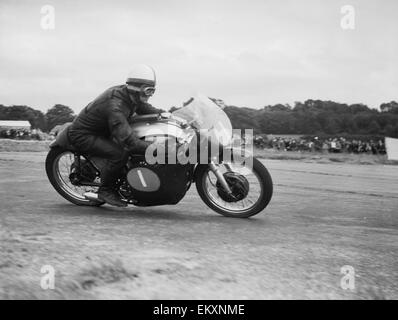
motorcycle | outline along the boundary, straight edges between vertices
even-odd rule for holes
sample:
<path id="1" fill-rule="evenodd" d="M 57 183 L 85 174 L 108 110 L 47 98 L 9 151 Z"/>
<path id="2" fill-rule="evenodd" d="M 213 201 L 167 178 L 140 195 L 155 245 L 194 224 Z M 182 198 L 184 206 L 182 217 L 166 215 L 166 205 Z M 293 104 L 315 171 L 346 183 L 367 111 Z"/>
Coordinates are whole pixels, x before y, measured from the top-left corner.
<path id="1" fill-rule="evenodd" d="M 205 96 L 197 95 L 183 107 L 173 112 L 169 118 L 156 115 L 145 115 L 132 117 L 131 128 L 140 139 L 155 142 L 148 149 L 161 143 L 175 143 L 178 157 L 172 158 L 167 157 L 165 162 L 158 161 L 160 153 L 148 153 L 144 155 L 130 154 L 127 163 L 118 180 L 117 187 L 120 198 L 128 204 L 139 206 L 151 206 L 176 204 L 183 199 L 194 182 L 198 193 L 204 203 L 217 213 L 230 217 L 246 218 L 258 214 L 269 204 L 273 191 L 273 184 L 271 176 L 265 166 L 251 154 L 250 150 L 239 148 L 233 142 L 232 125 L 226 113 L 216 104 Z M 48 179 L 58 193 L 73 204 L 87 206 L 100 206 L 105 203 L 98 199 L 97 192 L 100 185 L 100 171 L 107 162 L 102 159 L 81 154 L 68 142 L 67 126 L 51 144 L 45 163 Z M 204 148 L 197 148 L 199 141 L 207 141 Z"/>

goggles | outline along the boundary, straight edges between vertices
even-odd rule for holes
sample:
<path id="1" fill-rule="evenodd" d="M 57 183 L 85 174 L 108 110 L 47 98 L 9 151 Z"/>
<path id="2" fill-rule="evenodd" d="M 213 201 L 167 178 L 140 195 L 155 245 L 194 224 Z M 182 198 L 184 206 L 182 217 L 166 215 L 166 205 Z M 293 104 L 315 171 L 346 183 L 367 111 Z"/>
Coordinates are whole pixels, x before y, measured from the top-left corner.
<path id="1" fill-rule="evenodd" d="M 139 92 L 140 94 L 148 97 L 153 95 L 155 92 L 155 87 L 151 86 L 146 86 L 144 85 L 140 87 L 135 86 L 131 84 L 128 84 L 128 90 L 130 91 Z"/>

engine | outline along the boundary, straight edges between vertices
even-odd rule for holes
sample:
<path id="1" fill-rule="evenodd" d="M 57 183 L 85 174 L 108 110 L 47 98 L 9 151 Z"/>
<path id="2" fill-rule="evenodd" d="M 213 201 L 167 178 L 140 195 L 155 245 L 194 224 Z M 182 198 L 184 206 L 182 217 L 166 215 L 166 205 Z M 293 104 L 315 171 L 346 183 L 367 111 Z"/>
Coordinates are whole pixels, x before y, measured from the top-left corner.
<path id="1" fill-rule="evenodd" d="M 150 165 L 146 163 L 144 158 L 139 159 L 135 158 L 128 163 L 128 170 L 126 178 L 128 186 L 128 197 L 133 199 L 135 205 L 142 206 L 147 206 L 171 204 L 177 204 L 185 195 L 191 184 L 193 175 L 194 166 L 189 164 L 184 165 L 178 164 L 160 164 Z"/>
<path id="2" fill-rule="evenodd" d="M 125 184 L 122 190 L 122 194 L 127 198 L 133 200 L 134 204 L 140 206 L 146 206 L 172 204 L 176 204 L 183 198 L 190 186 L 193 178 L 194 165 L 190 164 L 159 164 L 149 165 L 145 160 L 145 156 L 134 156 L 129 161 Z M 166 119 L 161 119 L 151 116 L 136 116 L 133 120 L 131 126 L 137 137 L 150 141 L 154 139 L 161 138 L 181 139 L 187 134 L 180 124 L 175 121 Z"/>

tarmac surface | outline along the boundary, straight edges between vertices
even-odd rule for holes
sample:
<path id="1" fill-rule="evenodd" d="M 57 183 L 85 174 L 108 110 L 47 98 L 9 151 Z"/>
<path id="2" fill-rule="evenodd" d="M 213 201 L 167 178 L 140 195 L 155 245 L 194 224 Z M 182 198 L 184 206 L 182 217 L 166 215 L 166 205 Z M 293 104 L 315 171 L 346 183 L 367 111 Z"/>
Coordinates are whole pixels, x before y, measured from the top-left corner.
<path id="1" fill-rule="evenodd" d="M 356 165 L 340 163 L 323 164 L 312 162 L 269 160 L 263 161 L 271 173 L 274 183 L 274 195 L 268 207 L 258 215 L 249 219 L 236 219 L 220 216 L 202 203 L 193 185 L 184 199 L 176 206 L 114 208 L 106 205 L 100 208 L 79 207 L 68 202 L 56 193 L 48 181 L 44 169 L 45 152 L 0 152 L 0 299 L 258 299 L 398 299 L 398 165 Z M 41 285 L 48 273 L 52 267 L 55 273 L 54 289 L 44 290 Z M 342 269 L 351 271 L 346 275 L 342 273 Z"/>

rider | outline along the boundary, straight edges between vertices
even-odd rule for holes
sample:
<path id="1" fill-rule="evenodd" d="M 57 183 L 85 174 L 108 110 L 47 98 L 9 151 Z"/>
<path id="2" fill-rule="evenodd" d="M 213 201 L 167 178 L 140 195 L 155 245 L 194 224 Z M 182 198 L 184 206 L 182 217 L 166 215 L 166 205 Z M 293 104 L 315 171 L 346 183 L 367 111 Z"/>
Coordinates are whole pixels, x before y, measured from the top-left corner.
<path id="1" fill-rule="evenodd" d="M 133 132 L 129 124 L 130 118 L 135 114 L 159 114 L 165 111 L 155 108 L 146 102 L 155 93 L 156 78 L 154 70 L 146 65 L 137 65 L 131 71 L 124 85 L 115 86 L 108 89 L 83 109 L 69 128 L 69 139 L 79 152 L 88 156 L 97 156 L 107 160 L 101 171 L 101 185 L 98 191 L 98 199 L 115 206 L 126 206 L 126 203 L 121 200 L 116 191 L 115 184 L 121 172 L 127 161 L 129 153 L 144 154 L 146 149 L 151 143 L 140 139 Z"/>

